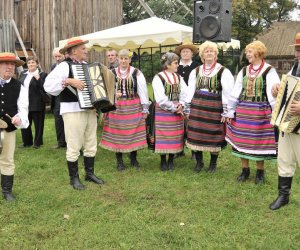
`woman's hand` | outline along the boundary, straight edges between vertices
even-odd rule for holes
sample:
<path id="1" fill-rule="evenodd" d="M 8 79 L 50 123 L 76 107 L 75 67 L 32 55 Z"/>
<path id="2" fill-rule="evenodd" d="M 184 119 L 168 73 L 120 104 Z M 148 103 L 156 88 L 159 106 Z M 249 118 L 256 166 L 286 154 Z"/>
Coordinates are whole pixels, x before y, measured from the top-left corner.
<path id="1" fill-rule="evenodd" d="M 226 122 L 230 124 L 231 124 L 232 118 L 226 118 Z"/>
<path id="2" fill-rule="evenodd" d="M 271 92 L 273 97 L 277 97 L 278 92 L 279 90 L 280 84 L 276 84 L 272 86 Z"/>
<path id="3" fill-rule="evenodd" d="M 221 123 L 225 123 L 227 119 L 227 118 L 222 116 L 221 119 Z"/>

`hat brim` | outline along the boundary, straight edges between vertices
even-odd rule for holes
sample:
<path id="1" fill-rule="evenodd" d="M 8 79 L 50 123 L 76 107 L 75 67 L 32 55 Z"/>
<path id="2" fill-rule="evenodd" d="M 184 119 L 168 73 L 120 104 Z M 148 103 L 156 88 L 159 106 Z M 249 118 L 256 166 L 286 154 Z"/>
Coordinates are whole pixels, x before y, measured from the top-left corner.
<path id="1" fill-rule="evenodd" d="M 74 44 L 65 45 L 62 49 L 61 49 L 58 51 L 62 54 L 65 54 L 68 49 L 73 47 L 85 44 L 89 42 L 88 40 L 84 40 L 84 41 Z"/>
<path id="2" fill-rule="evenodd" d="M 14 62 L 16 66 L 17 67 L 22 66 L 26 63 L 22 60 L 17 59 L 15 60 L 1 60 L 0 58 L 0 63 L 3 62 Z"/>
<path id="3" fill-rule="evenodd" d="M 186 48 L 190 49 L 193 53 L 194 54 L 196 54 L 198 50 L 198 48 L 194 45 L 188 45 L 182 44 L 184 45 L 177 46 L 175 49 L 175 53 L 179 55 L 180 55 L 182 49 Z"/>
<path id="4" fill-rule="evenodd" d="M 300 44 L 293 44 L 291 45 L 288 46 L 295 47 L 300 47 Z"/>

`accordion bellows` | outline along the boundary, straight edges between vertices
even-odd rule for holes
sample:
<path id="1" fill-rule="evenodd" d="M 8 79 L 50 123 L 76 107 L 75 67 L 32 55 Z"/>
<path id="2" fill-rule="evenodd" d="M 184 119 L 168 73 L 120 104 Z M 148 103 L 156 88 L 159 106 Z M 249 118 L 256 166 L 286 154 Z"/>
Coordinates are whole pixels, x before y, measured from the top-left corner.
<path id="1" fill-rule="evenodd" d="M 275 107 L 273 111 L 271 120 L 271 124 L 279 128 L 279 130 L 288 133 L 300 133 L 300 116 L 291 115 L 289 111 L 291 105 L 293 101 L 300 101 L 300 78 L 295 76 L 287 75 L 282 75 L 280 86 L 277 97 Z"/>

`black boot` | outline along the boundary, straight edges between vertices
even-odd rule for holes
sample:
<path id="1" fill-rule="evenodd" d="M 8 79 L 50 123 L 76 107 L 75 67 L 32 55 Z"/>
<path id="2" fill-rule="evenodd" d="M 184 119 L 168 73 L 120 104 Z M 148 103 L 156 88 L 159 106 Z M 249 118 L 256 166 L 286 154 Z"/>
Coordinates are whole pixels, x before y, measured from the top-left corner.
<path id="1" fill-rule="evenodd" d="M 85 179 L 86 181 L 93 182 L 100 185 L 105 183 L 104 182 L 104 181 L 96 176 L 95 177 L 94 170 L 94 163 L 95 157 L 84 157 L 84 165 L 86 174 Z"/>
<path id="2" fill-rule="evenodd" d="M 3 196 L 6 201 L 11 202 L 16 200 L 14 199 L 16 199 L 12 193 L 12 189 L 13 185 L 14 175 L 6 176 L 8 175 L 1 175 L 1 183 Z"/>
<path id="3" fill-rule="evenodd" d="M 125 170 L 125 166 L 123 162 L 122 155 L 122 153 L 116 153 L 117 165 L 117 170 L 119 171 L 123 171 Z"/>
<path id="4" fill-rule="evenodd" d="M 203 159 L 203 155 L 202 151 L 196 151 L 195 153 L 195 157 L 197 162 L 194 169 L 195 172 L 198 173 L 201 171 L 204 166 Z"/>
<path id="5" fill-rule="evenodd" d="M 70 185 L 72 185 L 74 189 L 80 190 L 84 190 L 85 188 L 85 186 L 80 182 L 78 172 L 78 161 L 73 162 L 67 161 L 68 168 L 69 172 L 70 180 Z"/>
<path id="6" fill-rule="evenodd" d="M 174 154 L 169 154 L 168 163 L 168 169 L 171 171 L 173 171 L 175 167 L 174 166 Z"/>
<path id="7" fill-rule="evenodd" d="M 161 162 L 160 167 L 161 171 L 167 171 L 168 169 L 168 167 L 166 159 L 166 155 L 164 154 L 162 155 L 161 156 Z"/>
<path id="8" fill-rule="evenodd" d="M 133 151 L 130 153 L 130 157 L 131 165 L 134 166 L 138 171 L 140 168 L 140 166 L 138 161 L 137 160 L 137 151 Z"/>
<path id="9" fill-rule="evenodd" d="M 242 182 L 246 181 L 249 177 L 250 173 L 250 168 L 242 168 L 242 174 L 241 172 L 240 176 L 238 176 L 237 180 L 238 182 Z"/>
<path id="10" fill-rule="evenodd" d="M 217 165 L 218 154 L 211 154 L 210 164 L 208 170 L 206 171 L 212 173 L 216 171 Z"/>
<path id="11" fill-rule="evenodd" d="M 255 184 L 263 184 L 264 182 L 264 170 L 262 169 L 257 169 L 256 173 Z"/>
<path id="12" fill-rule="evenodd" d="M 275 201 L 272 202 L 269 207 L 272 210 L 276 210 L 285 205 L 289 203 L 289 196 L 291 188 L 292 182 L 293 177 L 284 177 L 278 176 L 278 196 Z"/>

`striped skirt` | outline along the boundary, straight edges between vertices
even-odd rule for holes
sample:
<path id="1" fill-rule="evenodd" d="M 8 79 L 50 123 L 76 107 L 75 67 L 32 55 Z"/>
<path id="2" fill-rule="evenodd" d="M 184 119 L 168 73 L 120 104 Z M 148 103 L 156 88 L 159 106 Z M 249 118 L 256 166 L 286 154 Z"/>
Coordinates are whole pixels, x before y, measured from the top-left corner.
<path id="1" fill-rule="evenodd" d="M 254 160 L 261 160 L 276 159 L 276 149 L 275 134 L 274 127 L 270 123 L 271 115 L 272 111 L 268 103 L 264 102 L 250 102 L 244 101 L 237 104 L 236 114 L 236 118 L 231 120 L 231 124 L 227 124 L 226 139 L 233 147 L 233 154 L 239 157 Z"/>
<path id="2" fill-rule="evenodd" d="M 183 149 L 184 123 L 184 120 L 182 116 L 171 112 L 170 111 L 166 111 L 160 108 L 158 104 L 156 104 L 155 111 L 155 153 L 167 154 L 169 153 L 173 154 L 181 152 Z"/>
<path id="3" fill-rule="evenodd" d="M 103 148 L 107 149 L 114 152 L 124 152 L 122 153 L 131 152 L 140 149 L 147 148 L 146 133 L 145 119 L 143 119 L 142 108 L 139 97 L 132 99 L 123 99 L 117 100 L 116 105 L 116 111 L 110 111 L 104 118 L 104 123 L 102 137 L 99 145 Z"/>
<path id="4" fill-rule="evenodd" d="M 187 129 L 187 137 L 186 146 L 191 149 L 197 151 L 201 151 L 218 152 L 226 146 L 225 135 L 225 124 L 221 122 L 221 114 L 223 111 L 223 107 L 222 103 L 221 96 L 213 93 L 202 91 L 197 91 L 194 96 L 191 102 L 191 109 Z"/>

